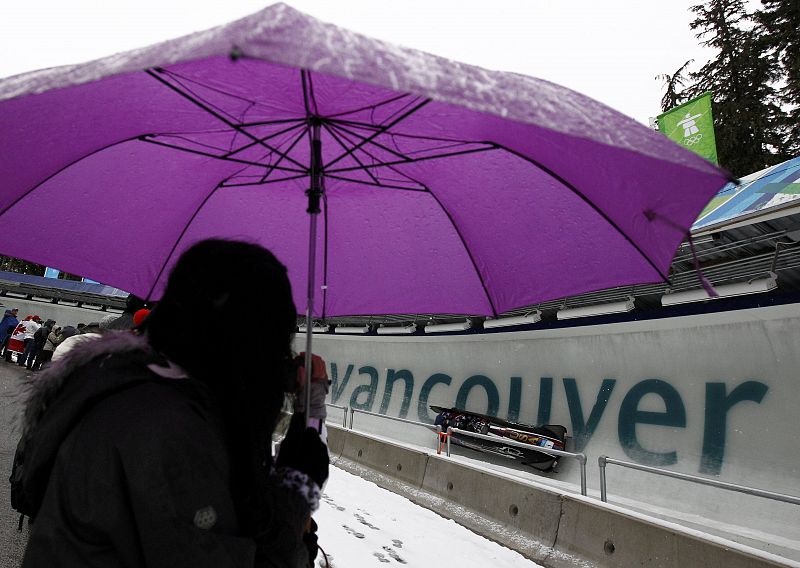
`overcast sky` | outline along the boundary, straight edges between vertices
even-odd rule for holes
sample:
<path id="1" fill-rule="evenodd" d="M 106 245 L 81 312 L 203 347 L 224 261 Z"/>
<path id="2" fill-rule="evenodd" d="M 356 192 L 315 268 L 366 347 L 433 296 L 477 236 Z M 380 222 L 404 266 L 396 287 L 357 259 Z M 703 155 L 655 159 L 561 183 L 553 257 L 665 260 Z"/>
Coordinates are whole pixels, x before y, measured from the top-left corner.
<path id="1" fill-rule="evenodd" d="M 289 4 L 316 17 L 374 37 L 492 69 L 513 71 L 550 80 L 587 94 L 643 122 L 658 114 L 663 84 L 653 78 L 660 73 L 672 73 L 688 59 L 695 58 L 697 67 L 712 56 L 711 51 L 700 48 L 688 26 L 693 15 L 688 8 L 700 0 L 574 0 L 570 2 L 539 0 L 289 0 Z M 226 23 L 261 9 L 270 3 L 260 0 L 34 0 L 27 2 L 6 0 L 0 8 L 0 78 L 40 68 L 82 62 Z"/>

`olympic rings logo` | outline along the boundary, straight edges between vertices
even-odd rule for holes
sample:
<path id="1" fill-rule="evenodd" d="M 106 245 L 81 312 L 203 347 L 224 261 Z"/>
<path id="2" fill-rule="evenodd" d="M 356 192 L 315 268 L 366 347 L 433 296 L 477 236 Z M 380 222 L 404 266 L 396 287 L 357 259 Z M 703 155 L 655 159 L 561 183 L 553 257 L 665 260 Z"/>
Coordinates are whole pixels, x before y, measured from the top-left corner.
<path id="1" fill-rule="evenodd" d="M 684 139 L 684 145 L 689 146 L 695 145 L 695 144 L 699 143 L 702 138 L 702 132 L 688 138 Z"/>

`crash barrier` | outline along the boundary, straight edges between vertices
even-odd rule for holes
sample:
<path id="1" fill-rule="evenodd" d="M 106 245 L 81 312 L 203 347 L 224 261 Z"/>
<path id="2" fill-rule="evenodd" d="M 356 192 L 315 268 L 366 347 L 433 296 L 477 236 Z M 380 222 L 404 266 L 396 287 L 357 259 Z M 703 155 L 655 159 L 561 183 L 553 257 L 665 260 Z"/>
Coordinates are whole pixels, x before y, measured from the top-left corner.
<path id="1" fill-rule="evenodd" d="M 550 455 L 560 457 L 566 457 L 576 459 L 580 465 L 580 475 L 581 495 L 587 496 L 587 482 L 586 467 L 587 459 L 585 454 L 581 453 L 573 453 L 540 446 L 535 446 L 536 451 Z M 492 437 L 482 434 L 449 427 L 447 430 L 447 439 L 446 443 L 447 447 L 447 457 L 451 455 L 450 440 L 453 433 L 465 436 L 491 441 L 497 441 L 497 437 Z M 518 447 L 530 450 L 532 445 L 510 440 L 503 439 L 503 444 L 514 447 Z"/>
<path id="2" fill-rule="evenodd" d="M 476 533 L 500 543 L 549 568 L 572 568 L 589 564 L 598 567 L 637 566 L 727 568 L 762 568 L 780 566 L 800 567 L 798 563 L 742 545 L 576 494 L 566 494 L 549 487 L 460 462 L 354 430 L 331 426 L 329 434 L 330 445 L 342 448 L 341 456 L 332 459 L 338 467 L 360 476 L 455 521 Z"/>
<path id="3" fill-rule="evenodd" d="M 598 458 L 598 463 L 600 471 L 600 494 L 602 502 L 607 502 L 607 482 L 606 465 L 610 464 L 682 480 L 788 503 L 800 505 L 800 497 L 772 492 L 756 488 L 729 483 L 693 475 L 672 471 L 620 460 L 603 455 Z M 477 433 L 449 427 L 445 437 L 442 432 L 440 427 L 429 424 L 353 408 L 326 403 L 330 407 L 342 410 L 345 417 L 343 421 L 343 427 L 348 428 L 347 415 L 349 410 L 349 429 L 353 430 L 354 415 L 357 413 L 423 427 L 437 433 L 437 450 L 441 449 L 441 442 L 443 436 L 446 442 L 446 456 L 451 457 L 451 434 L 455 433 L 464 436 L 496 442 L 496 438 Z M 587 474 L 586 470 L 587 458 L 585 454 L 568 452 L 545 447 L 536 446 L 536 450 L 549 455 L 572 458 L 578 461 L 580 469 L 580 481 L 581 495 L 587 496 Z M 528 449 L 532 446 L 512 440 L 504 440 L 504 444 Z"/>
<path id="4" fill-rule="evenodd" d="M 335 464 L 338 459 L 341 455 L 344 448 L 344 442 L 345 438 L 344 434 L 347 430 L 341 426 L 338 426 L 331 424 L 326 425 L 328 451 L 331 463 Z"/>
<path id="5" fill-rule="evenodd" d="M 598 459 L 600 474 L 600 481 L 601 501 L 607 502 L 607 481 L 606 466 L 610 464 L 691 482 L 746 494 L 787 503 L 800 505 L 800 497 L 773 492 L 760 489 L 716 480 L 707 478 L 663 469 L 620 460 L 601 455 Z"/>
<path id="6" fill-rule="evenodd" d="M 438 427 L 430 424 L 387 415 L 354 408 L 349 408 L 350 419 L 349 428 L 352 429 L 353 425 L 354 416 L 356 413 L 378 417 L 382 419 L 386 419 L 399 422 L 420 426 L 435 432 Z"/>
<path id="7" fill-rule="evenodd" d="M 326 407 L 337 409 L 342 411 L 342 425 L 345 429 L 347 426 L 347 407 L 333 404 L 329 403 L 326 403 Z"/>
<path id="8" fill-rule="evenodd" d="M 343 435 L 342 449 L 340 457 L 368 468 L 374 471 L 409 485 L 415 488 L 421 488 L 427 465 L 428 451 L 415 449 L 388 441 L 377 437 L 347 429 L 330 428 L 329 433 L 329 438 L 333 432 L 334 436 Z"/>

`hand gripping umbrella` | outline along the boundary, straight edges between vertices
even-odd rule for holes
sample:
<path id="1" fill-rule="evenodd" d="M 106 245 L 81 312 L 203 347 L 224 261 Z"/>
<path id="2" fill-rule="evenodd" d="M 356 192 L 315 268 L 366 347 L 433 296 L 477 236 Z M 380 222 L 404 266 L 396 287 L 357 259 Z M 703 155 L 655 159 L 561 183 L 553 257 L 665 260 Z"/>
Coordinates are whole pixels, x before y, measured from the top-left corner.
<path id="1" fill-rule="evenodd" d="M 345 315 L 408 313 L 454 313 L 492 315 L 542 301 L 615 286 L 666 280 L 672 256 L 699 212 L 728 178 L 726 173 L 647 128 L 589 98 L 542 80 L 481 69 L 373 40 L 321 22 L 280 4 L 228 25 L 85 64 L 33 72 L 0 81 L 0 221 L 7 227 L 24 218 L 30 227 L 58 227 L 54 234 L 44 239 L 40 231 L 6 232 L 0 239 L 0 252 L 84 275 L 145 297 L 159 298 L 170 267 L 184 249 L 202 238 L 223 237 L 255 241 L 271 249 L 288 267 L 297 303 L 307 313 L 306 357 L 311 358 L 311 318 Z M 307 226 L 310 234 L 308 249 L 302 234 Z"/>

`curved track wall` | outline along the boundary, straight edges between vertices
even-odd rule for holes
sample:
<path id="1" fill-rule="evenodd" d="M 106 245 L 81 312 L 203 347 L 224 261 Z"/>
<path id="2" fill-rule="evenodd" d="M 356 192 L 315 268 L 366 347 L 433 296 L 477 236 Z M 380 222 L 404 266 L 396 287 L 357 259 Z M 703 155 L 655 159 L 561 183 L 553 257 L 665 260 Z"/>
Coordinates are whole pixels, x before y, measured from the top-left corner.
<path id="1" fill-rule="evenodd" d="M 590 487 L 598 489 L 597 457 L 602 454 L 617 458 L 789 494 L 800 494 L 800 305 L 790 305 L 666 319 L 553 330 L 446 337 L 370 337 L 314 335 L 314 350 L 327 360 L 332 381 L 331 403 L 427 422 L 433 421 L 428 404 L 459 407 L 529 423 L 555 423 L 567 426 L 574 450 L 588 454 Z M 742 526 L 753 541 L 772 540 L 791 548 L 800 541 L 800 506 L 788 505 L 609 466 L 609 501 L 663 509 L 698 526 L 714 522 L 722 531 Z M 564 461 L 552 479 L 577 483 L 577 469 Z"/>

